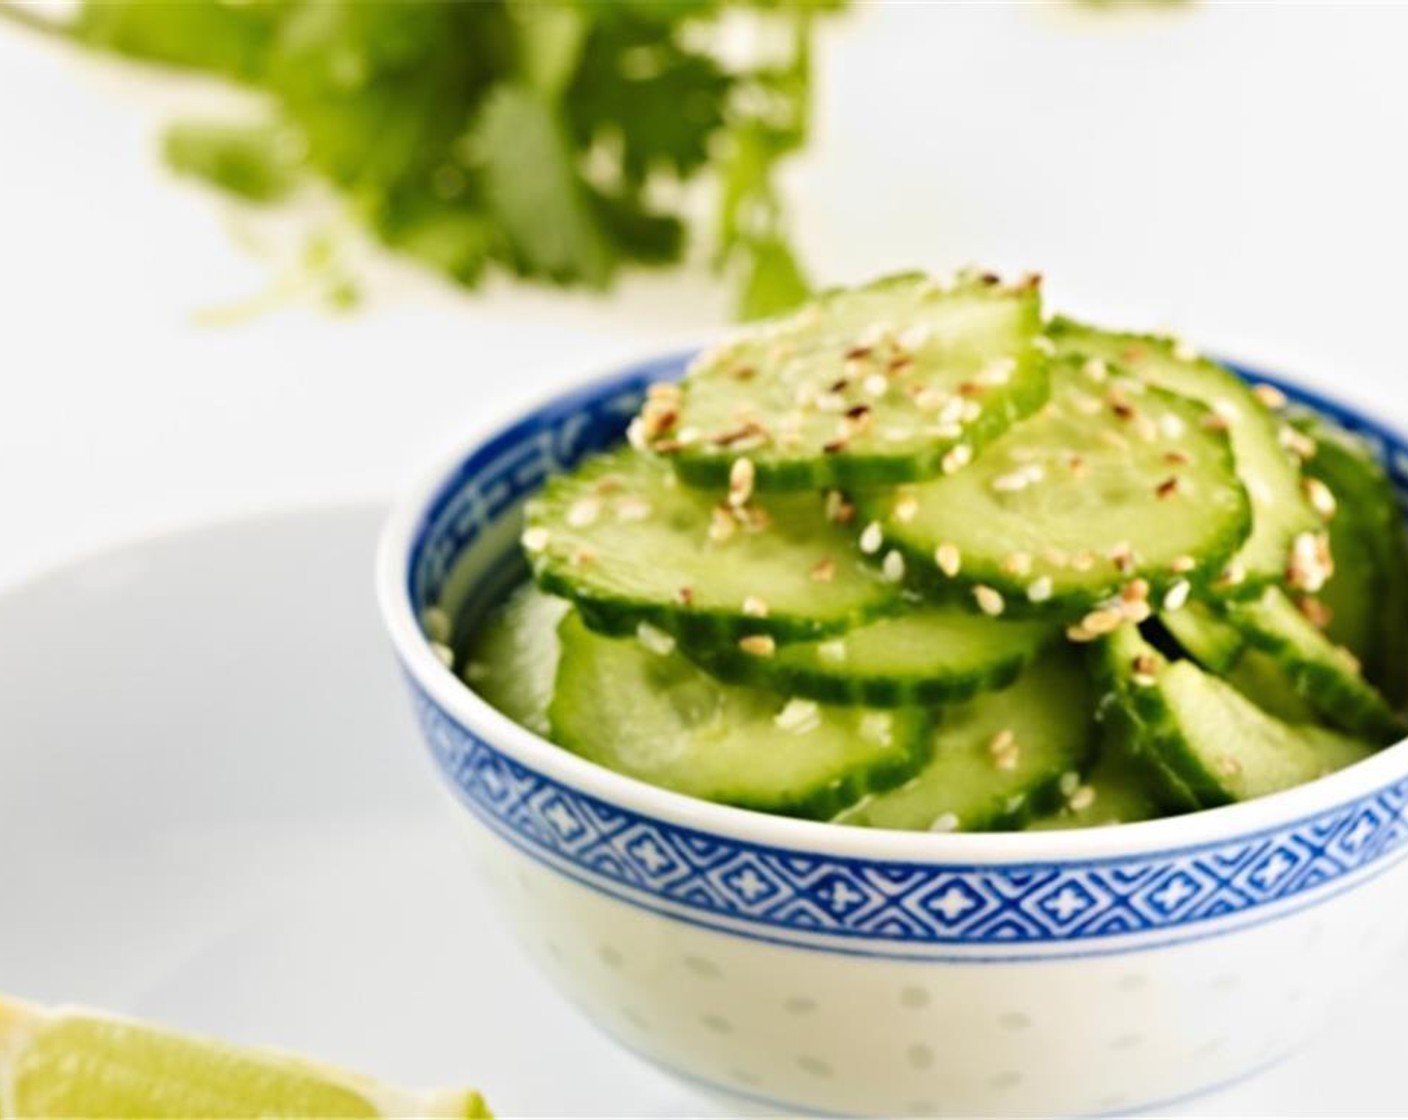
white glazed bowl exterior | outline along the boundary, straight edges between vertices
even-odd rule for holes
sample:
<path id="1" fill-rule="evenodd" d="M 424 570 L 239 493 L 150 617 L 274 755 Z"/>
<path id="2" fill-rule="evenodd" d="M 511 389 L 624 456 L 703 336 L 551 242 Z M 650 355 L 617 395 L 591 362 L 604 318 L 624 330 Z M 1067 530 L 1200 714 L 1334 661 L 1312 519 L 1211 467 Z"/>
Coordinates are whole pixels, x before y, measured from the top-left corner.
<path id="1" fill-rule="evenodd" d="M 659 1066 L 743 1102 L 823 1113 L 874 1115 L 1088 1114 L 1164 1105 L 1247 1076 L 1293 1051 L 1329 1016 L 1335 1003 L 1388 963 L 1408 932 L 1407 743 L 1348 770 L 1271 798 L 1165 821 L 1067 833 L 942 835 L 869 831 L 775 817 L 699 802 L 612 773 L 565 752 L 504 718 L 462 685 L 435 657 L 418 628 L 419 609 L 445 595 L 479 608 L 502 592 L 524 498 L 551 472 L 618 437 L 647 382 L 680 373 L 686 354 L 646 362 L 552 401 L 510 426 L 457 451 L 395 508 L 378 559 L 378 597 L 428 744 L 524 948 L 597 1025 Z M 1282 383 L 1286 390 L 1361 430 L 1381 449 L 1401 488 L 1401 438 L 1353 412 Z"/>

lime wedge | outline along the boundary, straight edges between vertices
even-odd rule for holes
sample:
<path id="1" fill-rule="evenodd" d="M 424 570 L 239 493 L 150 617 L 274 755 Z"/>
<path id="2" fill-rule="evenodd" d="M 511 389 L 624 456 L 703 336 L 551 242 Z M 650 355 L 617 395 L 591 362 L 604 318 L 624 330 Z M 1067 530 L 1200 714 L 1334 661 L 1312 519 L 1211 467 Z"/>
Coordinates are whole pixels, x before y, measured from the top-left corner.
<path id="1" fill-rule="evenodd" d="M 88 1118 L 92 1120 L 127 1118 L 269 1118 L 456 1117 L 470 1120 L 492 1116 L 479 1094 L 465 1091 L 405 1092 L 360 1076 L 271 1051 L 247 1049 L 182 1035 L 99 1013 L 61 1009 L 49 1011 L 0 997 L 0 1117 Z"/>

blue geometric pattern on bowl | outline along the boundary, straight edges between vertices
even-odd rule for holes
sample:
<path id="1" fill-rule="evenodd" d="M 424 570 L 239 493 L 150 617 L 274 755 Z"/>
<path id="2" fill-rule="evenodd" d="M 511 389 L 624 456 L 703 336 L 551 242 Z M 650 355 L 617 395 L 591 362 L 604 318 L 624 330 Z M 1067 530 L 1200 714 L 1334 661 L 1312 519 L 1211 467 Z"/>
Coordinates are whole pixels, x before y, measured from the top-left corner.
<path id="1" fill-rule="evenodd" d="M 1116 938 L 1152 934 L 1199 936 L 1213 924 L 1319 895 L 1408 855 L 1408 781 L 1281 828 L 1216 844 L 1160 851 L 1132 857 L 973 866 L 841 858 L 767 847 L 679 826 L 604 803 L 513 760 L 468 730 L 412 682 L 418 718 L 437 763 L 468 806 L 499 835 L 592 888 L 692 921 L 770 940 L 879 943 L 902 947 L 1094 946 Z M 433 603 L 461 551 L 488 526 L 537 489 L 548 474 L 571 466 L 583 455 L 616 442 L 650 382 L 679 375 L 689 355 L 675 355 L 648 363 L 544 406 L 468 457 L 434 500 L 417 534 L 408 575 L 413 604 Z M 1408 490 L 1408 451 L 1393 432 L 1290 384 L 1241 370 L 1257 381 L 1269 381 L 1366 437 L 1388 467 L 1401 499 Z"/>

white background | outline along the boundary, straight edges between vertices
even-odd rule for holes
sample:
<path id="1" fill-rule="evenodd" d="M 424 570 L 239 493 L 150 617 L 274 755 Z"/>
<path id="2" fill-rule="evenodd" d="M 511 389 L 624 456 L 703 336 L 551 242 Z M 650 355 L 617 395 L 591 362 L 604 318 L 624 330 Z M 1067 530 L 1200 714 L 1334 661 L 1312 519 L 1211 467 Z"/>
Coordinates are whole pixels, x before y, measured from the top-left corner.
<path id="1" fill-rule="evenodd" d="M 1137 325 L 1169 325 L 1197 341 L 1372 401 L 1390 415 L 1408 412 L 1402 372 L 1408 185 L 1408 8 L 1401 5 L 1206 3 L 1161 10 L 1103 12 L 1039 3 L 865 4 L 824 32 L 816 147 L 789 179 L 800 237 L 818 278 L 831 283 L 914 266 L 940 270 L 968 262 L 1046 272 L 1055 303 Z M 236 327 L 197 326 L 195 313 L 257 293 L 269 267 L 233 244 L 231 207 L 162 173 L 154 152 L 162 120 L 200 109 L 212 92 L 184 81 L 82 57 L 0 24 L 0 584 L 109 541 L 251 509 L 389 493 L 430 450 L 601 364 L 725 322 L 725 296 L 701 274 L 632 280 L 609 299 L 499 287 L 470 297 L 396 265 L 375 266 L 369 307 L 348 318 L 296 306 Z"/>

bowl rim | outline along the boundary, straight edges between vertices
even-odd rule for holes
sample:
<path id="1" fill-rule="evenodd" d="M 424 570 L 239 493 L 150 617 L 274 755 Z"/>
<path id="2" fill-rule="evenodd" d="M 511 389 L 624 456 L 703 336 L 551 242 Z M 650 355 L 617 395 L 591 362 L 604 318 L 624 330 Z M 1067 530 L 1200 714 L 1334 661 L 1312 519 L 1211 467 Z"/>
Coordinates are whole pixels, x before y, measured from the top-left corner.
<path id="1" fill-rule="evenodd" d="M 686 360 L 698 347 L 645 354 L 539 394 L 504 418 L 477 424 L 450 441 L 394 500 L 378 541 L 375 564 L 376 593 L 381 617 L 403 671 L 447 716 L 515 762 L 573 790 L 643 816 L 697 832 L 739 839 L 756 845 L 858 861 L 952 866 L 1046 865 L 1199 850 L 1282 830 L 1363 801 L 1408 776 L 1408 738 L 1391 745 L 1364 761 L 1320 779 L 1253 800 L 1151 821 L 1080 829 L 1027 832 L 935 833 L 847 827 L 708 802 L 617 773 L 568 751 L 507 718 L 465 685 L 435 654 L 423 632 L 411 595 L 411 567 L 433 512 L 448 491 L 464 486 L 463 466 L 482 449 L 566 404 L 605 398 L 652 369 Z M 1244 376 L 1286 388 L 1317 409 L 1350 414 L 1362 428 L 1384 439 L 1408 446 L 1408 437 L 1362 410 L 1366 406 L 1327 396 L 1282 376 L 1266 374 L 1254 366 L 1228 360 L 1226 364 Z"/>

